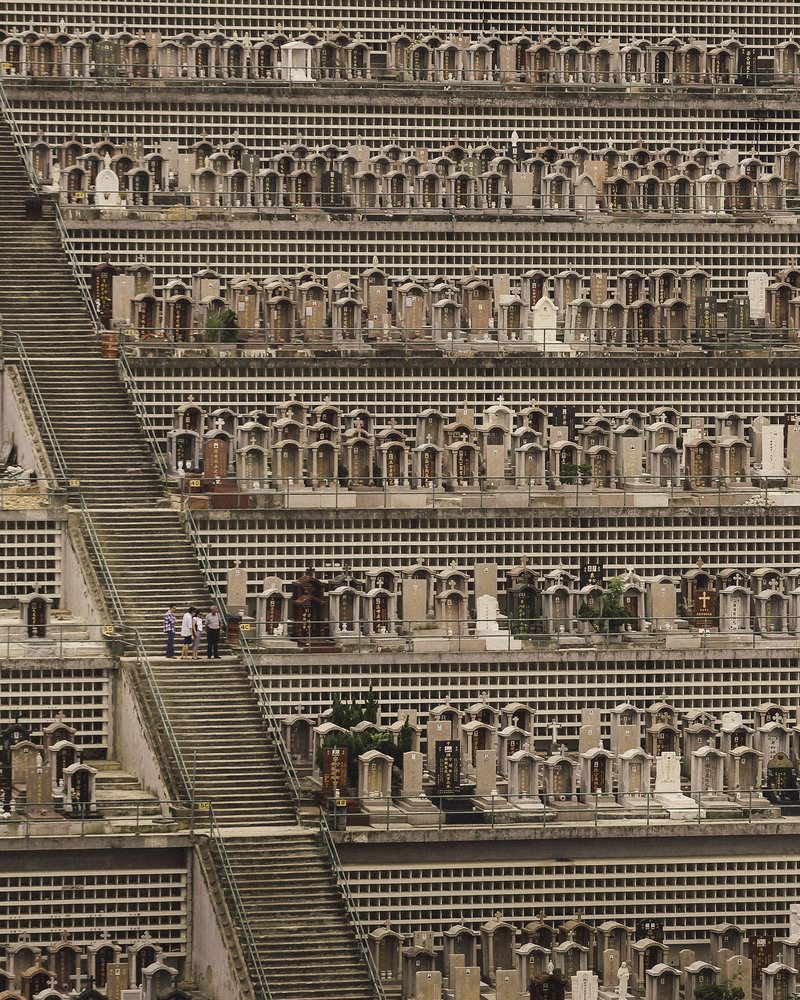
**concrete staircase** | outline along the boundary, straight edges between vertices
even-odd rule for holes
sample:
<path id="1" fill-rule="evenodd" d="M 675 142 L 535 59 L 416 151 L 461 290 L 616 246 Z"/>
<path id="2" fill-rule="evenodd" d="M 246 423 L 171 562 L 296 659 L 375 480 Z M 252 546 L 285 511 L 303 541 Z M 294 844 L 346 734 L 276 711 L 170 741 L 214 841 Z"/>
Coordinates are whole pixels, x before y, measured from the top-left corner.
<path id="1" fill-rule="evenodd" d="M 311 836 L 299 833 L 283 770 L 240 659 L 179 661 L 163 659 L 163 613 L 172 601 L 182 613 L 191 603 L 206 610 L 212 600 L 178 513 L 167 508 L 165 495 L 138 420 L 113 361 L 104 360 L 53 222 L 24 219 L 24 202 L 30 191 L 7 124 L 0 120 L 0 312 L 4 329 L 21 337 L 69 478 L 80 482 L 71 495 L 85 500 L 127 623 L 140 630 L 169 720 L 200 800 L 208 798 L 222 827 L 242 830 L 240 839 L 231 843 L 239 890 L 269 972 L 273 1000 L 330 998 L 365 1000 L 373 995 L 327 859 Z M 151 696 L 141 676 L 135 682 L 145 715 L 153 718 Z M 15 360 L 15 344 L 5 337 L 5 360 Z M 42 427 L 43 416 L 32 397 L 30 402 Z M 53 460 L 53 443 L 43 433 Z M 244 827 L 260 831 L 246 838 Z"/>
<path id="2" fill-rule="evenodd" d="M 273 995 L 290 1000 L 368 1000 L 374 995 L 367 973 L 360 966 L 359 952 L 352 929 L 347 923 L 345 907 L 328 860 L 313 834 L 290 833 L 256 842 L 249 839 L 225 838 L 225 848 L 249 916 L 250 924 Z"/>

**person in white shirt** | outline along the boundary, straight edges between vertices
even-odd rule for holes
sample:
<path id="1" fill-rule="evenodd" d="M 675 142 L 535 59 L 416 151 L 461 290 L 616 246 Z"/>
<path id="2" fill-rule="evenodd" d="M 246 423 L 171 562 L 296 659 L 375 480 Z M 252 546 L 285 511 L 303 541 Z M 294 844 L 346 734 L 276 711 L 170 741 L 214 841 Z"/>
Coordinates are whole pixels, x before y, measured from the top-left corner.
<path id="1" fill-rule="evenodd" d="M 192 642 L 194 633 L 193 626 L 193 619 L 197 609 L 191 606 L 183 616 L 181 626 L 181 638 L 183 646 L 182 650 L 181 659 L 189 659 L 189 649 Z"/>
<path id="2" fill-rule="evenodd" d="M 194 608 L 192 620 L 192 633 L 193 637 L 192 648 L 192 659 L 198 659 L 198 652 L 201 640 L 203 628 L 203 620 L 200 612 Z"/>

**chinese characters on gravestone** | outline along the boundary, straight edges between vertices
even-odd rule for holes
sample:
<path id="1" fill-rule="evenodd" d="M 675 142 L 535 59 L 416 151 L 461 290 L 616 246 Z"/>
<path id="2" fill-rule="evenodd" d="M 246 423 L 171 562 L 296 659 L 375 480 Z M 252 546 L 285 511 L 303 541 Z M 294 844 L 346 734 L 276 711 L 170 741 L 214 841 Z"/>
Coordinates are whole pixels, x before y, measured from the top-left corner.
<path id="1" fill-rule="evenodd" d="M 435 792 L 439 795 L 455 794 L 460 786 L 460 762 L 461 748 L 459 743 L 451 741 L 436 741 L 435 748 Z"/>
<path id="2" fill-rule="evenodd" d="M 752 984 L 755 989 L 761 990 L 762 982 L 762 970 L 773 962 L 773 936 L 771 932 L 761 935 L 755 934 L 748 937 L 748 956 L 752 963 Z"/>
<path id="3" fill-rule="evenodd" d="M 324 747 L 323 752 L 323 778 L 322 791 L 324 795 L 335 795 L 347 789 L 347 776 L 348 752 L 346 748 L 332 747 Z"/>

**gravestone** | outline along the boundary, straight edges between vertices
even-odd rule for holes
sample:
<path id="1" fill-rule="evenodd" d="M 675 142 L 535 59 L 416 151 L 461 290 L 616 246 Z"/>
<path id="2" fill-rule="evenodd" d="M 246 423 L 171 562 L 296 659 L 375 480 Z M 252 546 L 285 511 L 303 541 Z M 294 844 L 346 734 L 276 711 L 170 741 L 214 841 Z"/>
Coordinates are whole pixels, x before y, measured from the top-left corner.
<path id="1" fill-rule="evenodd" d="M 120 183 L 117 174 L 107 166 L 109 162 L 108 158 L 106 167 L 98 172 L 94 185 L 95 194 L 94 199 L 95 205 L 101 207 L 116 207 L 120 205 Z"/>
<path id="2" fill-rule="evenodd" d="M 489 796 L 496 790 L 497 780 L 497 752 L 493 750 L 479 750 L 476 755 L 476 777 L 475 796 Z"/>
<path id="3" fill-rule="evenodd" d="M 681 949 L 678 958 L 678 967 L 683 970 L 694 963 L 695 959 L 695 952 L 691 949 Z"/>
<path id="4" fill-rule="evenodd" d="M 495 972 L 496 1000 L 518 1000 L 517 985 L 517 976 L 515 970 L 505 970 L 497 969 Z"/>
<path id="5" fill-rule="evenodd" d="M 497 598 L 497 565 L 494 563 L 479 563 L 475 564 L 474 579 L 474 589 L 476 601 L 481 597 L 485 595 Z"/>
<path id="6" fill-rule="evenodd" d="M 128 976 L 128 963 L 110 963 L 107 967 L 107 977 L 106 984 L 107 1000 L 121 1000 L 121 994 L 123 990 L 127 990 L 129 985 Z"/>
<path id="7" fill-rule="evenodd" d="M 696 296 L 695 301 L 696 333 L 697 340 L 701 343 L 715 341 L 717 337 L 717 313 L 718 305 L 716 297 L 706 296 Z"/>
<path id="8" fill-rule="evenodd" d="M 238 566 L 227 571 L 226 606 L 233 612 L 239 610 L 246 609 L 247 605 L 247 573 L 245 569 Z"/>
<path id="9" fill-rule="evenodd" d="M 579 753 L 582 754 L 595 747 L 601 746 L 600 731 L 599 727 L 594 725 L 581 725 L 579 732 Z"/>
<path id="10" fill-rule="evenodd" d="M 614 949 L 605 949 L 602 954 L 602 963 L 603 985 L 606 989 L 610 989 L 617 984 L 618 973 L 620 966 L 620 954 L 618 950 Z"/>
<path id="11" fill-rule="evenodd" d="M 416 973 L 415 978 L 415 996 L 416 1000 L 442 1000 L 442 973 L 438 971 L 421 971 Z"/>
<path id="12" fill-rule="evenodd" d="M 750 980 L 752 989 L 760 993 L 762 988 L 762 971 L 774 961 L 774 937 L 772 931 L 761 934 L 751 934 L 748 939 L 748 957 L 751 964 L 751 975 Z"/>
<path id="13" fill-rule="evenodd" d="M 423 770 L 423 755 L 418 752 L 405 752 L 403 756 L 402 786 L 401 793 L 402 797 L 419 797 L 422 792 Z"/>
<path id="14" fill-rule="evenodd" d="M 800 422 L 791 422 L 786 429 L 787 439 L 786 445 L 787 447 L 786 466 L 789 476 L 795 478 L 800 477 Z"/>
<path id="15" fill-rule="evenodd" d="M 750 315 L 752 319 L 764 319 L 766 314 L 766 288 L 770 282 L 770 277 L 768 273 L 764 271 L 752 271 L 747 273 L 748 298 L 750 303 Z"/>
<path id="16" fill-rule="evenodd" d="M 789 905 L 789 936 L 791 937 L 800 936 L 800 904 L 795 903 Z"/>
<path id="17" fill-rule="evenodd" d="M 427 627 L 428 597 L 428 581 L 411 578 L 404 578 L 402 587 L 404 619 L 409 630 L 414 631 Z"/>
<path id="18" fill-rule="evenodd" d="M 347 779 L 348 757 L 348 752 L 346 748 L 334 747 L 324 747 L 323 752 L 323 765 L 322 788 L 323 795 L 327 796 L 341 794 L 346 792 L 348 783 Z"/>
<path id="19" fill-rule="evenodd" d="M 581 726 L 587 726 L 595 727 L 599 732 L 599 728 L 601 725 L 601 710 L 597 707 L 586 707 L 581 709 Z"/>
<path id="20" fill-rule="evenodd" d="M 735 297 L 728 300 L 727 307 L 727 327 L 729 335 L 741 334 L 743 332 L 748 332 L 750 328 L 750 303 L 749 298 L 741 297 Z"/>
<path id="21" fill-rule="evenodd" d="M 571 977 L 572 991 L 572 1000 L 598 1000 L 599 990 L 599 977 L 594 973 L 587 970 L 579 970 Z"/>
<path id="22" fill-rule="evenodd" d="M 435 794 L 440 795 L 449 795 L 456 794 L 460 787 L 461 753 L 460 743 L 452 741 L 435 741 Z"/>
<path id="23" fill-rule="evenodd" d="M 582 589 L 588 586 L 604 586 L 604 561 L 599 559 L 594 559 L 587 561 L 581 561 L 579 571 L 579 586 Z"/>
<path id="24" fill-rule="evenodd" d="M 670 581 L 660 580 L 650 585 L 650 612 L 655 628 L 664 630 L 667 623 L 672 629 L 677 615 L 677 607 L 676 586 Z"/>
<path id="25" fill-rule="evenodd" d="M 659 918 L 642 918 L 635 921 L 635 936 L 637 940 L 648 938 L 659 943 L 664 943 L 664 927 L 663 920 Z"/>
<path id="26" fill-rule="evenodd" d="M 781 478 L 785 477 L 784 454 L 784 428 L 782 424 L 768 424 L 763 427 L 761 433 L 761 463 L 760 474 L 762 478 Z"/>
<path id="27" fill-rule="evenodd" d="M 764 427 L 770 425 L 770 419 L 762 415 L 754 417 L 751 423 L 751 444 L 752 460 L 758 465 L 762 459 L 762 435 Z"/>
<path id="28" fill-rule="evenodd" d="M 451 970 L 451 987 L 453 991 L 453 1000 L 480 1000 L 480 984 L 481 980 L 479 967 L 472 967 L 462 966 Z"/>
<path id="29" fill-rule="evenodd" d="M 744 993 L 744 1000 L 752 1000 L 753 994 L 753 988 L 752 965 L 751 960 L 745 956 L 737 955 L 729 959 L 723 969 L 723 978 L 740 986 Z"/>
<path id="30" fill-rule="evenodd" d="M 204 446 L 204 461 L 203 482 L 206 487 L 220 485 L 227 483 L 228 454 L 228 442 L 219 438 L 215 438 L 205 441 Z"/>

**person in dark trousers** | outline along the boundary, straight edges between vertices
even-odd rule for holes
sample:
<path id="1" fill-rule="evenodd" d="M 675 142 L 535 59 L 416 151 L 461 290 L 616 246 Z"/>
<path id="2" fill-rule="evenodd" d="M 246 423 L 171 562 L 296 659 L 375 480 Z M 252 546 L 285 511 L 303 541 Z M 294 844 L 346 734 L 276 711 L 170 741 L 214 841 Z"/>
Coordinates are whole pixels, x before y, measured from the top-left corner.
<path id="1" fill-rule="evenodd" d="M 181 638 L 183 646 L 181 659 L 189 659 L 189 649 L 193 641 L 193 618 L 196 611 L 195 607 L 190 607 L 184 615 L 182 620 L 181 633 Z"/>
<path id="2" fill-rule="evenodd" d="M 171 604 L 166 612 L 164 620 L 164 632 L 166 636 L 166 650 L 165 654 L 166 658 L 174 658 L 174 648 L 176 615 L 177 605 Z"/>
<path id="3" fill-rule="evenodd" d="M 219 646 L 221 623 L 221 618 L 215 605 L 205 617 L 205 627 L 207 638 L 207 658 L 220 658 L 219 653 Z"/>

